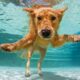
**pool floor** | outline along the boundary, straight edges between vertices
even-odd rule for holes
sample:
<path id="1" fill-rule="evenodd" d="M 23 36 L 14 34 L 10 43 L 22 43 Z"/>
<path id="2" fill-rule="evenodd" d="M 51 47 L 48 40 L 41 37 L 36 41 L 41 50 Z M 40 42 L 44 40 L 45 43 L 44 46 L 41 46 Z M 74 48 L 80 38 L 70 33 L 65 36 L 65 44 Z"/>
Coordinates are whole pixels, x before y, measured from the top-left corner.
<path id="1" fill-rule="evenodd" d="M 80 70 L 77 68 L 67 68 L 53 69 L 48 70 L 50 69 L 43 69 L 43 77 L 40 77 L 37 73 L 36 69 L 31 69 L 31 76 L 29 77 L 25 77 L 25 69 L 24 68 L 20 68 L 16 67 L 18 68 L 14 67 L 16 68 L 8 67 L 1 67 L 0 70 L 0 80 L 80 80 Z"/>

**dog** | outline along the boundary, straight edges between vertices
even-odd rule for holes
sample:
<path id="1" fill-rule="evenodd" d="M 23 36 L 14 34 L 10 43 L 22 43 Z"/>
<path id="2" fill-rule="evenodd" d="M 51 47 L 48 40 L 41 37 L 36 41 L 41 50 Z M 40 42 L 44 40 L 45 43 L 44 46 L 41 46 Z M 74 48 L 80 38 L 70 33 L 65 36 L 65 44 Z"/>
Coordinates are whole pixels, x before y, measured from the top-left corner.
<path id="1" fill-rule="evenodd" d="M 65 11 L 67 10 L 67 8 L 57 9 L 57 10 L 50 7 L 46 7 L 41 5 L 35 5 L 37 6 L 33 6 L 32 8 L 24 8 L 24 10 L 28 12 L 30 17 L 30 24 L 29 28 L 30 30 L 29 32 L 25 37 L 18 41 L 13 43 L 10 43 L 0 44 L 0 48 L 6 51 L 13 51 L 17 50 L 26 49 L 28 50 L 28 53 L 26 53 L 27 60 L 26 69 L 26 76 L 29 77 L 30 75 L 30 60 L 32 55 L 34 51 L 38 50 L 39 51 L 41 56 L 40 55 L 40 60 L 38 62 L 38 72 L 41 77 L 42 74 L 41 65 L 44 58 L 46 54 L 46 50 L 47 50 L 49 44 L 50 44 L 54 47 L 58 47 L 63 45 L 64 43 L 69 42 L 73 42 L 80 41 L 80 36 L 78 35 L 69 35 L 63 34 L 65 35 L 59 35 L 58 32 L 59 26 Z"/>

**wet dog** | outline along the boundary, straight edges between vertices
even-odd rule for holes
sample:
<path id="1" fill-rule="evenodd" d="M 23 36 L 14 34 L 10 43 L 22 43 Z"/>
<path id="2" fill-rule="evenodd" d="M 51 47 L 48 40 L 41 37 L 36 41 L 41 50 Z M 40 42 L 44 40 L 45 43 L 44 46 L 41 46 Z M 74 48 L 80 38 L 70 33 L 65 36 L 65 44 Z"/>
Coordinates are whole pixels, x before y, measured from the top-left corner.
<path id="1" fill-rule="evenodd" d="M 30 60 L 32 55 L 34 51 L 38 50 L 39 51 L 41 56 L 40 55 L 40 59 L 38 63 L 38 71 L 39 75 L 42 75 L 41 66 L 43 60 L 46 54 L 46 51 L 49 44 L 50 44 L 54 47 L 58 47 L 64 44 L 64 43 L 72 41 L 73 42 L 78 41 L 80 40 L 80 36 L 78 35 L 62 35 L 60 36 L 57 32 L 61 21 L 65 11 L 68 9 L 66 8 L 64 8 L 56 10 L 51 8 L 52 7 L 47 7 L 39 5 L 37 5 L 31 8 L 25 8 L 24 10 L 28 12 L 29 12 L 30 20 L 30 27 L 29 25 L 30 30 L 28 34 L 25 37 L 18 41 L 14 43 L 12 43 L 0 44 L 0 48 L 6 51 L 13 51 L 23 49 L 27 49 L 28 51 L 29 52 L 25 54 L 28 54 L 26 55 L 27 59 L 26 70 L 26 76 L 30 76 Z"/>

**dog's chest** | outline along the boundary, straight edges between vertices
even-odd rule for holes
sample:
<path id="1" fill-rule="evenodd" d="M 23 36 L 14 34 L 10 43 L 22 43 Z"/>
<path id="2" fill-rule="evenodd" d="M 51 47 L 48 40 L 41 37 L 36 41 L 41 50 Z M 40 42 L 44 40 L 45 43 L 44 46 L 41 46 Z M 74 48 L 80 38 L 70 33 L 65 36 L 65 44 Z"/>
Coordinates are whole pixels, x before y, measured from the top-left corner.
<path id="1" fill-rule="evenodd" d="M 50 42 L 48 41 L 50 40 L 46 40 L 38 38 L 37 38 L 34 43 L 35 47 L 38 47 L 47 48 Z"/>

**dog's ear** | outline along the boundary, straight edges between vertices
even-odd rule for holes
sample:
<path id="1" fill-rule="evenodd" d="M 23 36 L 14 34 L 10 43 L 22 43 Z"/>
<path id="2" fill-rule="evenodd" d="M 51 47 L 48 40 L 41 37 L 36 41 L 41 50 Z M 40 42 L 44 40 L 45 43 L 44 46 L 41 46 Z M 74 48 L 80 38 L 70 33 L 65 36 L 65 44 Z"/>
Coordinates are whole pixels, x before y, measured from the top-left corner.
<path id="1" fill-rule="evenodd" d="M 23 10 L 28 12 L 31 13 L 34 11 L 32 8 L 24 8 Z"/>
<path id="2" fill-rule="evenodd" d="M 25 8 L 22 10 L 29 12 L 30 14 L 30 16 L 35 17 L 34 9 L 32 8 Z"/>
<path id="3" fill-rule="evenodd" d="M 60 21 L 61 21 L 64 13 L 68 8 L 66 5 L 65 7 L 61 9 L 55 10 L 55 12 L 58 16 Z"/>
<path id="4" fill-rule="evenodd" d="M 55 11 L 60 15 L 64 15 L 62 14 L 69 8 L 66 6 L 63 8 Z"/>

